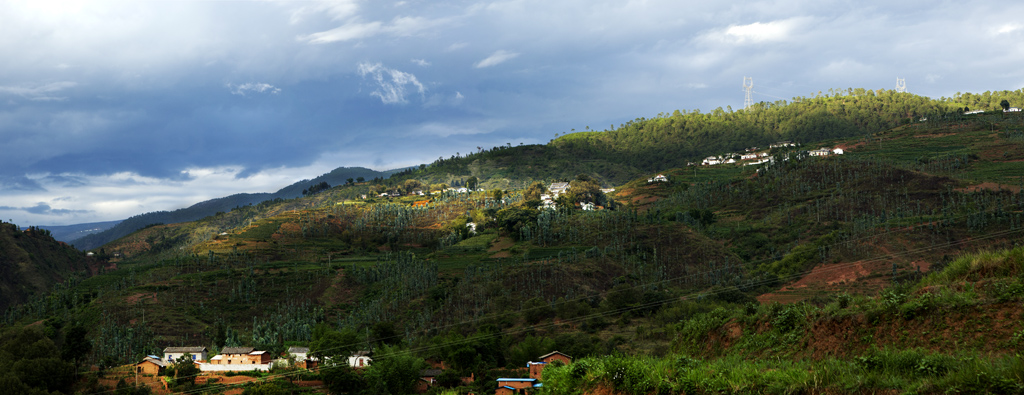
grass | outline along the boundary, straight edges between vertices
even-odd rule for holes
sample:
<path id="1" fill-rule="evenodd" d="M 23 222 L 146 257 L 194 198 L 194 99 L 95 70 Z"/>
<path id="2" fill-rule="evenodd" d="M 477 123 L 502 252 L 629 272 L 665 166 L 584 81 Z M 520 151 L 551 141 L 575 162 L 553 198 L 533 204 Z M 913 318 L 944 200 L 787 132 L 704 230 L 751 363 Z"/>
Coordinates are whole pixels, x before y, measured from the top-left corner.
<path id="1" fill-rule="evenodd" d="M 662 358 L 611 356 L 581 359 L 566 366 L 550 366 L 544 370 L 545 385 L 538 394 L 573 395 L 594 392 L 611 392 L 636 395 L 698 393 L 767 394 L 820 393 L 862 393 L 895 391 L 909 393 L 1024 393 L 1024 360 L 1017 355 L 992 358 L 976 354 L 943 354 L 920 349 L 902 350 L 877 349 L 853 359 L 792 360 L 771 358 L 751 360 L 735 355 L 703 361 L 680 353 Z"/>

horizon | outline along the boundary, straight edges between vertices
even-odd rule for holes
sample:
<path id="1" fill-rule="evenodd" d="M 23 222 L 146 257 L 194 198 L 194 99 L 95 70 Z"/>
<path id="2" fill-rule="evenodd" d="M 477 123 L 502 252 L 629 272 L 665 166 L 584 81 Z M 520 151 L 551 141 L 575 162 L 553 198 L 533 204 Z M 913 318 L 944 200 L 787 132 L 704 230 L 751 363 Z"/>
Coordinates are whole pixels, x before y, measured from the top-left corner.
<path id="1" fill-rule="evenodd" d="M 908 92 L 931 98 L 950 97 L 959 92 L 1014 90 L 1024 86 L 1024 50 L 1005 43 L 1024 39 L 1024 26 L 1013 18 L 1024 5 L 993 3 L 917 3 L 759 2 L 737 7 L 726 4 L 660 1 L 620 3 L 514 1 L 421 3 L 344 1 L 292 2 L 187 2 L 57 1 L 11 2 L 0 5 L 0 50 L 18 55 L 0 67 L 0 138 L 5 154 L 0 160 L 0 217 L 21 224 L 54 226 L 118 220 L 146 212 L 170 211 L 231 194 L 271 192 L 340 167 L 364 167 L 380 171 L 430 163 L 439 158 L 499 145 L 542 144 L 571 130 L 597 130 L 661 112 L 742 108 L 744 77 L 753 77 L 755 102 L 785 100 L 831 89 L 893 89 L 902 77 Z"/>

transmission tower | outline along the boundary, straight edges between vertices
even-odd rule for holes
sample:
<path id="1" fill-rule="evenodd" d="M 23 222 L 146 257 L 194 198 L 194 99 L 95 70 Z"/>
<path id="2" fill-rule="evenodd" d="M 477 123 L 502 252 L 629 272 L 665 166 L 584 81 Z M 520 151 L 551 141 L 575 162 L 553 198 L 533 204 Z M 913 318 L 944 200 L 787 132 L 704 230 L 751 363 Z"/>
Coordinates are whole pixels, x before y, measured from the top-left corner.
<path id="1" fill-rule="evenodd" d="M 905 79 L 901 78 L 897 78 L 896 87 L 896 92 L 899 93 L 905 93 L 906 91 Z"/>
<path id="2" fill-rule="evenodd" d="M 753 84 L 752 77 L 744 77 L 743 87 L 745 92 L 744 108 L 747 108 L 753 105 L 752 92 Z"/>

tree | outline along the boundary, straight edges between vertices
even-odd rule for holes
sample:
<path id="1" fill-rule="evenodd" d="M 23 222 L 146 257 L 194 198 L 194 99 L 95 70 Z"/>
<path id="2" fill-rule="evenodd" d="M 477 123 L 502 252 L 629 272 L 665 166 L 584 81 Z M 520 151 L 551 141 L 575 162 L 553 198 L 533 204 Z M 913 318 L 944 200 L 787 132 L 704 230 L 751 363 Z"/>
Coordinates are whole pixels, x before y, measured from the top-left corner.
<path id="1" fill-rule="evenodd" d="M 321 376 L 330 393 L 338 395 L 343 394 L 358 393 L 361 389 L 366 387 L 366 383 L 363 377 L 355 372 L 348 364 L 325 367 L 320 369 Z"/>
<path id="2" fill-rule="evenodd" d="M 172 368 L 175 372 L 175 383 L 178 385 L 194 385 L 196 377 L 200 372 L 199 367 L 198 369 L 192 359 L 190 354 L 187 354 L 176 361 L 172 366 Z"/>
<path id="3" fill-rule="evenodd" d="M 467 179 L 465 184 L 468 189 L 470 190 L 474 190 L 476 189 L 478 184 L 478 180 L 476 176 L 471 176 L 471 177 Z"/>
<path id="4" fill-rule="evenodd" d="M 358 336 L 352 330 L 347 328 L 340 331 L 336 331 L 326 324 L 321 323 L 314 329 L 313 340 L 310 344 L 310 354 L 315 358 L 324 362 L 328 360 L 335 361 L 335 363 L 347 363 L 348 357 L 358 348 L 359 342 Z"/>
<path id="5" fill-rule="evenodd" d="M 420 376 L 420 371 L 424 365 L 423 360 L 412 355 L 408 350 L 404 350 L 396 346 L 382 346 L 376 354 L 375 360 L 367 370 L 365 376 L 368 390 L 376 394 L 410 394 L 415 392 L 415 386 Z"/>
<path id="6" fill-rule="evenodd" d="M 507 207 L 500 210 L 496 213 L 497 224 L 503 229 L 512 237 L 518 240 L 521 228 L 535 222 L 539 213 L 536 209 L 519 207 Z"/>
<path id="7" fill-rule="evenodd" d="M 92 345 L 86 338 L 87 330 L 80 325 L 76 325 L 67 330 L 64 342 L 61 348 L 61 359 L 74 361 L 77 364 L 87 357 L 92 349 Z"/>
<path id="8" fill-rule="evenodd" d="M 393 322 L 383 321 L 374 324 L 371 329 L 371 335 L 373 338 L 375 343 L 393 345 L 401 343 L 402 338 L 398 333 Z"/>
<path id="9" fill-rule="evenodd" d="M 534 182 L 524 191 L 524 200 L 529 201 L 534 200 L 538 201 L 541 200 L 541 195 L 546 194 L 548 191 L 544 184 L 540 182 Z"/>
<path id="10" fill-rule="evenodd" d="M 356 178 L 356 182 L 361 183 L 365 181 L 365 178 L 361 176 Z"/>
<path id="11" fill-rule="evenodd" d="M 1003 109 L 1005 111 L 1009 109 L 1010 108 L 1010 104 L 1008 100 L 1004 99 L 1000 102 L 1000 105 Z"/>
<path id="12" fill-rule="evenodd" d="M 347 178 L 346 181 L 348 185 L 349 183 L 349 185 L 353 184 L 355 180 L 352 178 Z"/>

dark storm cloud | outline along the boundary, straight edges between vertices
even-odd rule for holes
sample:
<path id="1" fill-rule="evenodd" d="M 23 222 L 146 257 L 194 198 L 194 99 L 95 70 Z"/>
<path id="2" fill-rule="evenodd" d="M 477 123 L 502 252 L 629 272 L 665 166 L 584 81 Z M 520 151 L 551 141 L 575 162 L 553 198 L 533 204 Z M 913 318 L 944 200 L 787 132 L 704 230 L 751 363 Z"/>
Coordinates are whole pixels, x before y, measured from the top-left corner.
<path id="1" fill-rule="evenodd" d="M 632 119 L 677 110 L 741 107 L 743 76 L 754 77 L 755 100 L 775 101 L 837 88 L 893 89 L 897 77 L 905 78 L 910 92 L 936 97 L 963 91 L 1018 89 L 1024 84 L 1024 47 L 1012 44 L 1024 38 L 1024 28 L 1017 18 L 1024 6 L 1013 3 L 985 3 L 786 1 L 731 3 L 662 1 L 595 1 L 377 2 L 350 0 L 294 2 L 33 2 L 0 4 L 0 52 L 20 55 L 0 61 L 0 196 L 12 211 L 36 221 L 89 208 L 97 220 L 122 218 L 148 210 L 188 206 L 195 199 L 288 184 L 294 170 L 327 171 L 336 166 L 400 167 L 496 145 L 545 142 L 572 129 L 604 129 Z M 56 201 L 54 196 L 76 196 L 75 201 Z"/>

